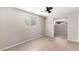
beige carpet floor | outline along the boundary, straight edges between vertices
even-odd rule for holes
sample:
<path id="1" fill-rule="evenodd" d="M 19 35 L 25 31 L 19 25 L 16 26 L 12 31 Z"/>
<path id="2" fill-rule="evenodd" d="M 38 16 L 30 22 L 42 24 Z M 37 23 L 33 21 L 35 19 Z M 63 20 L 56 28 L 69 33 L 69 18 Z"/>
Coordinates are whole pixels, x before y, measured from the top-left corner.
<path id="1" fill-rule="evenodd" d="M 58 37 L 54 38 L 44 37 L 42 38 L 36 39 L 25 43 L 23 44 L 18 45 L 14 47 L 10 48 L 4 51 L 79 51 L 79 43 L 75 42 L 69 41 L 66 39 L 65 39 Z"/>

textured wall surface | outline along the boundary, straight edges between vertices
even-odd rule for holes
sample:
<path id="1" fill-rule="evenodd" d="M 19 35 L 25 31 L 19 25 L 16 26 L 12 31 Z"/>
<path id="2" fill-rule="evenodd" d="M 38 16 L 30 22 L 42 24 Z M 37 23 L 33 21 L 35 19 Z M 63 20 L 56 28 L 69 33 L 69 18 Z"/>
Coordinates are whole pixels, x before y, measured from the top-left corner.
<path id="1" fill-rule="evenodd" d="M 44 29 L 45 25 L 44 27 L 45 23 L 44 25 L 45 21 L 44 18 L 40 16 L 26 12 L 25 12 L 21 10 L 19 10 L 15 8 L 9 8 L 5 7 L 7 8 L 3 7 L 5 8 L 0 8 L 0 48 L 4 48 L 8 46 L 16 44 L 24 41 L 29 40 L 33 38 L 37 38 L 43 36 L 45 31 Z M 25 25 L 25 20 L 27 15 L 36 17 L 37 18 L 36 23 L 36 25 L 35 26 L 31 26 L 29 27 Z"/>

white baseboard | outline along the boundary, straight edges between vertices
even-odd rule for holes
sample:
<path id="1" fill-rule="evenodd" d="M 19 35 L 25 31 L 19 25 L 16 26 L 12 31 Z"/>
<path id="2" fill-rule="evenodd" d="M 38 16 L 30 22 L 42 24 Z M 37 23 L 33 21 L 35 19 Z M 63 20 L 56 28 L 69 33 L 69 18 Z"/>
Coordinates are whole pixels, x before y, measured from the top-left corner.
<path id="1" fill-rule="evenodd" d="M 0 49 L 0 51 L 4 51 L 8 49 L 16 46 L 24 43 L 28 42 L 32 40 L 38 39 L 44 36 L 39 36 L 41 37 L 36 37 L 25 41 L 15 44 L 8 46 L 4 48 Z"/>
<path id="2" fill-rule="evenodd" d="M 28 41 L 24 41 L 16 44 L 15 44 L 8 46 L 4 48 L 0 49 L 0 51 L 4 51 L 5 50 L 16 46 L 24 43 Z"/>
<path id="3" fill-rule="evenodd" d="M 69 40 L 68 38 L 68 41 L 78 42 L 79 44 L 79 41 L 75 40 Z"/>

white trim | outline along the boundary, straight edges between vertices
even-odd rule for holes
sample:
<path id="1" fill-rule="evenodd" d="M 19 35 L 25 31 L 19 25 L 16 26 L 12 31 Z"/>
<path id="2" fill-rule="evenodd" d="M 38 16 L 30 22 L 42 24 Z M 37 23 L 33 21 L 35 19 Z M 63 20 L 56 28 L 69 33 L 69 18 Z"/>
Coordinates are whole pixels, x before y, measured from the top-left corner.
<path id="1" fill-rule="evenodd" d="M 69 41 L 78 42 L 79 44 L 79 41 L 75 40 L 67 40 Z"/>
<path id="2" fill-rule="evenodd" d="M 0 49 L 0 51 L 4 51 L 5 50 L 16 46 L 24 43 L 28 42 L 32 40 L 38 39 L 44 36 L 40 36 L 40 37 L 33 38 L 22 42 L 15 44 L 8 46 L 4 48 Z"/>
<path id="3" fill-rule="evenodd" d="M 16 44 L 15 44 L 8 46 L 4 48 L 0 49 L 0 51 L 4 51 L 5 50 L 16 46 L 24 43 L 28 41 L 24 41 Z"/>

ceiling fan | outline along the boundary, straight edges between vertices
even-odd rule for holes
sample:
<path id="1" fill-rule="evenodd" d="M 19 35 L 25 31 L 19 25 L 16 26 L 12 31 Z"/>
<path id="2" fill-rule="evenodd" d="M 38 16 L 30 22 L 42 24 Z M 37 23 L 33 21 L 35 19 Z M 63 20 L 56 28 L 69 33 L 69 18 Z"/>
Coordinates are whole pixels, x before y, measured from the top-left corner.
<path id="1" fill-rule="evenodd" d="M 52 7 L 46 7 L 46 8 L 45 12 L 46 11 L 49 13 L 51 13 L 51 10 L 54 8 Z"/>
<path id="2" fill-rule="evenodd" d="M 40 12 L 44 12 L 51 13 L 53 8 L 53 7 L 46 7 L 43 9 L 46 9 Z"/>

